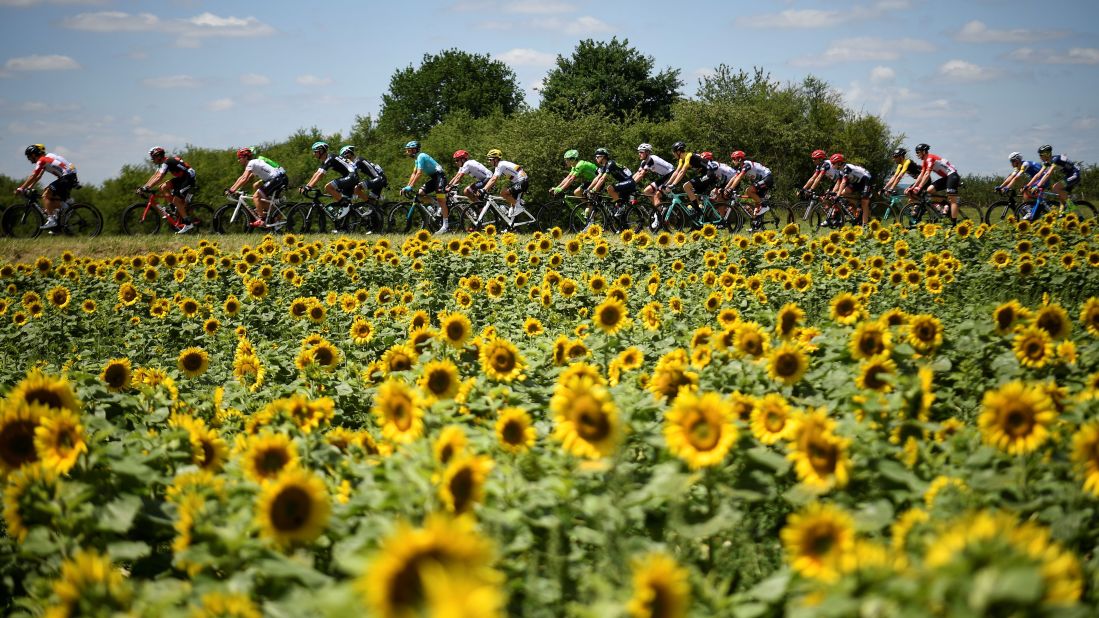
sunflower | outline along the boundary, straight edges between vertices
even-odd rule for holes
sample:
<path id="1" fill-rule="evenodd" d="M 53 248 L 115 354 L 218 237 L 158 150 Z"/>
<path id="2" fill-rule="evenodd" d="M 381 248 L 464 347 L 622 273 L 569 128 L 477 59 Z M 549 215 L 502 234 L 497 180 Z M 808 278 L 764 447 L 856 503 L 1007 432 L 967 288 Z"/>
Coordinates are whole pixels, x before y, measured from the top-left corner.
<path id="1" fill-rule="evenodd" d="M 395 372 L 410 370 L 415 365 L 418 360 L 418 355 L 414 347 L 406 344 L 396 344 L 388 349 L 381 357 L 382 364 L 387 374 Z"/>
<path id="2" fill-rule="evenodd" d="M 119 302 L 127 306 L 134 306 L 141 297 L 141 294 L 133 284 L 129 282 L 125 282 L 120 285 L 117 295 Z"/>
<path id="3" fill-rule="evenodd" d="M 449 425 L 442 430 L 434 443 L 432 448 L 436 461 L 440 464 L 445 466 L 458 456 L 464 452 L 468 443 L 468 438 L 460 425 Z"/>
<path id="4" fill-rule="evenodd" d="M 895 381 L 897 369 L 896 363 L 886 355 L 881 355 L 864 360 L 860 365 L 859 375 L 856 379 L 856 384 L 859 388 L 877 391 L 883 393 L 890 392 L 893 388 L 892 380 L 887 380 L 885 376 L 893 376 Z"/>
<path id="5" fill-rule="evenodd" d="M 192 463 L 204 470 L 219 471 L 228 455 L 228 446 L 215 429 L 209 427 L 200 419 L 196 419 L 186 425 L 192 449 Z"/>
<path id="6" fill-rule="evenodd" d="M 814 502 L 800 512 L 790 515 L 780 535 L 789 562 L 794 571 L 805 577 L 826 582 L 833 582 L 855 566 L 855 522 L 850 514 L 835 506 Z"/>
<path id="7" fill-rule="evenodd" d="M 1073 325 L 1069 318 L 1066 310 L 1058 304 L 1050 304 L 1042 307 L 1035 313 L 1034 324 L 1039 328 L 1046 331 L 1054 339 L 1061 339 L 1067 336 L 1071 332 Z"/>
<path id="8" fill-rule="evenodd" d="M 766 354 L 770 346 L 770 337 L 760 324 L 756 322 L 741 322 L 736 328 L 736 333 L 734 343 L 734 347 L 738 354 L 758 358 Z"/>
<path id="9" fill-rule="evenodd" d="M 51 415 L 51 410 L 40 403 L 28 403 L 24 401 L 9 401 L 3 405 L 4 410 L 0 417 L 0 473 L 7 473 L 18 469 L 27 464 L 38 461 L 40 457 L 35 445 L 35 433 L 43 418 Z"/>
<path id="10" fill-rule="evenodd" d="M 833 320 L 841 324 L 848 325 L 853 324 L 861 317 L 862 309 L 861 303 L 857 297 L 848 292 L 842 292 L 833 298 L 830 304 L 830 314 Z"/>
<path id="11" fill-rule="evenodd" d="M 984 441 L 1012 455 L 1021 455 L 1036 449 L 1052 436 L 1049 429 L 1057 415 L 1051 400 L 1040 388 L 1028 386 L 1019 381 L 1012 381 L 984 394 L 981 413 L 978 418 L 978 425 Z"/>
<path id="12" fill-rule="evenodd" d="M 128 609 L 132 595 L 132 591 L 121 570 L 113 566 L 109 558 L 100 554 L 95 550 L 85 550 L 81 548 L 61 564 L 60 577 L 52 583 L 53 591 L 60 601 L 59 605 L 47 608 L 46 615 L 51 616 L 95 615 L 113 615 L 117 613 L 125 613 Z"/>
<path id="13" fill-rule="evenodd" d="M 69 289 L 64 286 L 55 286 L 46 293 L 46 297 L 52 306 L 59 310 L 63 310 L 67 308 L 71 301 L 71 295 Z"/>
<path id="14" fill-rule="evenodd" d="M 308 543 L 319 537 L 326 527 L 330 512 L 329 496 L 322 479 L 310 471 L 294 467 L 282 473 L 262 488 L 256 504 L 256 518 L 262 536 L 270 539 L 278 545 L 287 546 L 296 543 Z"/>
<path id="15" fill-rule="evenodd" d="M 459 515 L 469 512 L 475 504 L 481 502 L 484 498 L 484 485 L 494 465 L 492 458 L 485 456 L 463 456 L 454 458 L 446 467 L 439 489 L 439 496 L 449 512 Z"/>
<path id="16" fill-rule="evenodd" d="M 1099 496 L 1099 423 L 1093 422 L 1082 426 L 1074 433 L 1072 447 L 1072 460 L 1084 477 L 1083 489 L 1095 496 Z"/>
<path id="17" fill-rule="evenodd" d="M 529 337 L 534 337 L 540 335 L 545 331 L 542 323 L 539 319 L 532 317 L 528 317 L 524 322 L 523 327 L 524 333 Z"/>
<path id="18" fill-rule="evenodd" d="M 1013 299 L 998 306 L 994 310 L 992 315 L 995 328 L 997 333 L 1003 335 L 1010 333 L 1017 322 L 1028 317 L 1029 312 L 1016 300 Z"/>
<path id="19" fill-rule="evenodd" d="M 447 359 L 430 361 L 423 366 L 422 371 L 417 383 L 420 388 L 427 396 L 430 401 L 436 401 L 453 399 L 457 393 L 461 379 L 457 368 L 453 362 Z"/>
<path id="20" fill-rule="evenodd" d="M 615 334 L 624 328 L 628 322 L 628 313 L 624 303 L 612 297 L 608 297 L 602 303 L 597 306 L 594 311 L 593 320 L 596 326 L 608 334 Z"/>
<path id="21" fill-rule="evenodd" d="M 389 441 L 403 444 L 411 442 L 421 436 L 424 430 L 422 400 L 417 390 L 395 378 L 389 378 L 379 386 L 375 394 L 372 412 L 382 427 L 383 436 Z"/>
<path id="22" fill-rule="evenodd" d="M 120 392 L 129 388 L 131 384 L 131 361 L 127 358 L 123 357 L 109 360 L 104 366 L 99 376 L 100 380 L 106 384 L 108 390 L 112 392 Z"/>
<path id="23" fill-rule="evenodd" d="M 864 359 L 880 355 L 890 349 L 892 335 L 885 324 L 879 321 L 862 321 L 851 334 L 848 347 L 852 357 L 856 359 Z"/>
<path id="24" fill-rule="evenodd" d="M 634 618 L 685 618 L 690 604 L 690 595 L 689 572 L 671 557 L 662 553 L 654 553 L 632 560 L 633 595 L 627 606 L 628 613 Z"/>
<path id="25" fill-rule="evenodd" d="M 247 477 L 258 483 L 263 483 L 274 479 L 283 471 L 297 466 L 299 459 L 296 446 L 289 436 L 263 431 L 247 438 L 241 458 L 241 466 Z"/>
<path id="26" fill-rule="evenodd" d="M 695 372 L 688 370 L 688 357 L 686 351 L 682 349 L 675 349 L 661 356 L 657 363 L 646 388 L 659 400 L 674 400 L 681 390 L 696 387 L 699 382 L 699 375 Z"/>
<path id="27" fill-rule="evenodd" d="M 749 420 L 750 429 L 757 440 L 768 445 L 774 444 L 781 440 L 789 439 L 795 428 L 792 409 L 787 401 L 780 393 L 769 393 L 755 400 Z"/>
<path id="28" fill-rule="evenodd" d="M 1015 355 L 1021 365 L 1032 368 L 1041 368 L 1049 362 L 1054 353 L 1054 347 L 1049 334 L 1045 330 L 1033 325 L 1018 332 L 1014 338 L 1013 349 Z"/>
<path id="29" fill-rule="evenodd" d="M 786 342 L 773 349 L 769 354 L 767 360 L 767 369 L 771 379 L 789 385 L 797 383 L 804 375 L 808 368 L 809 360 L 801 345 L 795 342 Z"/>
<path id="30" fill-rule="evenodd" d="M 314 302 L 308 306 L 305 313 L 305 317 L 314 324 L 319 324 L 325 321 L 327 313 L 327 308 L 322 304 L 318 302 Z"/>
<path id="31" fill-rule="evenodd" d="M 1099 298 L 1095 297 L 1091 297 L 1082 305 L 1080 316 L 1080 322 L 1092 336 L 1099 337 Z"/>
<path id="32" fill-rule="evenodd" d="M 29 404 L 39 404 L 52 410 L 60 410 L 65 409 L 79 413 L 81 405 L 77 399 L 71 383 L 64 377 L 49 376 L 38 369 L 33 369 L 8 393 L 7 402 L 14 403 L 23 402 Z"/>
<path id="33" fill-rule="evenodd" d="M 502 448 L 511 453 L 516 454 L 525 452 L 535 445 L 537 437 L 537 431 L 533 426 L 533 422 L 529 414 L 520 407 L 507 407 L 499 410 L 495 427 L 496 436 Z"/>
<path id="34" fill-rule="evenodd" d="M 908 343 L 919 352 L 925 354 L 933 352 L 942 344 L 943 336 L 943 328 L 941 320 L 934 316 L 928 314 L 912 315 L 908 322 Z"/>
<path id="35" fill-rule="evenodd" d="M 57 513 L 55 505 L 61 490 L 61 483 L 57 472 L 41 464 L 24 466 L 9 476 L 3 494 L 3 516 L 6 523 L 8 535 L 20 542 L 24 541 L 31 527 L 38 526 L 54 528 L 53 521 Z"/>
<path id="36" fill-rule="evenodd" d="M 732 406 L 717 393 L 710 392 L 699 395 L 692 390 L 681 392 L 664 416 L 664 436 L 670 452 L 686 462 L 691 469 L 716 466 L 722 463 L 738 436 L 738 430 L 732 422 L 734 412 Z"/>
<path id="37" fill-rule="evenodd" d="M 77 415 L 69 410 L 61 410 L 49 415 L 44 416 L 35 430 L 34 448 L 45 467 L 60 474 L 66 473 L 74 466 L 79 455 L 88 451 L 84 436 L 84 430 Z"/>
<path id="38" fill-rule="evenodd" d="M 374 335 L 374 327 L 370 322 L 361 316 L 357 316 L 353 321 L 350 327 L 349 336 L 354 344 L 359 346 L 364 345 L 370 341 Z"/>
<path id="39" fill-rule="evenodd" d="M 449 345 L 456 348 L 462 348 L 470 337 L 472 332 L 472 328 L 470 320 L 464 313 L 458 312 L 452 312 L 440 316 L 440 331 L 445 342 Z"/>
<path id="40" fill-rule="evenodd" d="M 187 377 L 192 378 L 200 376 L 206 372 L 209 366 L 209 355 L 202 347 L 191 347 L 183 350 L 179 353 L 177 360 L 178 369 Z"/>
<path id="41" fill-rule="evenodd" d="M 794 301 L 786 304 L 776 313 L 775 322 L 775 332 L 780 338 L 785 339 L 792 337 L 794 333 L 805 318 L 805 312 Z"/>
<path id="42" fill-rule="evenodd" d="M 610 455 L 616 448 L 620 432 L 618 410 L 607 388 L 586 375 L 573 377 L 564 381 L 559 379 L 550 402 L 550 409 L 554 413 L 556 426 L 553 436 L 560 441 L 567 452 L 580 457 L 595 459 Z"/>
<path id="43" fill-rule="evenodd" d="M 227 316 L 234 317 L 238 315 L 241 310 L 242 306 L 240 302 L 235 295 L 229 295 L 223 303 L 223 311 Z"/>
<path id="44" fill-rule="evenodd" d="M 849 478 L 850 461 L 847 455 L 848 440 L 835 436 L 834 429 L 835 422 L 828 417 L 826 411 L 822 408 L 800 414 L 791 437 L 790 451 L 787 457 L 792 461 L 799 480 L 814 491 L 826 492 L 832 489 L 845 487 Z"/>
<path id="45" fill-rule="evenodd" d="M 214 592 L 210 592 L 202 595 L 199 606 L 192 605 L 191 618 L 262 618 L 263 614 L 260 608 L 246 594 Z"/>
<path id="46" fill-rule="evenodd" d="M 491 542 L 478 534 L 469 518 L 451 518 L 439 515 L 429 515 L 421 528 L 417 529 L 403 523 L 385 539 L 363 575 L 356 581 L 356 587 L 368 605 L 371 614 L 384 618 L 403 618 L 420 615 L 489 618 L 502 617 L 505 599 L 502 589 L 504 576 L 490 566 L 496 556 Z"/>
<path id="47" fill-rule="evenodd" d="M 525 360 L 514 344 L 502 338 L 495 338 L 481 347 L 479 357 L 482 370 L 488 378 L 498 381 L 510 382 L 518 378 L 525 367 Z"/>
<path id="48" fill-rule="evenodd" d="M 192 317 L 197 314 L 201 307 L 198 301 L 192 298 L 184 298 L 179 303 L 180 312 L 186 317 Z"/>

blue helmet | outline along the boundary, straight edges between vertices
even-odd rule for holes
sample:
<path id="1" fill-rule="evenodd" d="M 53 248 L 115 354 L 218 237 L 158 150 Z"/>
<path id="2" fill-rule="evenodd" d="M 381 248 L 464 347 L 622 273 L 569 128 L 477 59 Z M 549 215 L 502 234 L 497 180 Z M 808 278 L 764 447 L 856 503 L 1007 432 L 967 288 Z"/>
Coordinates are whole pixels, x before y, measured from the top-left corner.
<path id="1" fill-rule="evenodd" d="M 406 149 L 411 149 L 420 150 L 420 145 L 417 140 L 413 140 L 406 143 L 404 147 Z"/>

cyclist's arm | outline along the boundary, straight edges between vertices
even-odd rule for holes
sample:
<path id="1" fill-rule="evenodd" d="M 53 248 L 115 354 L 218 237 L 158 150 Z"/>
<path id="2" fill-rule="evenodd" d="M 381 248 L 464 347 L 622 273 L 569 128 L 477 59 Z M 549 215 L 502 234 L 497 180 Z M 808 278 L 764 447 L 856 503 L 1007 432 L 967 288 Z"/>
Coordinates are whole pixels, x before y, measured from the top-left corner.
<path id="1" fill-rule="evenodd" d="M 500 174 L 494 173 L 485 183 L 482 189 L 486 193 L 490 191 L 495 185 Z"/>
<path id="2" fill-rule="evenodd" d="M 673 176 L 670 178 L 666 184 L 667 187 L 672 188 L 676 187 L 683 180 L 686 173 L 687 166 L 679 167 L 677 166 L 676 170 L 673 172 Z"/>
<path id="3" fill-rule="evenodd" d="M 823 172 L 822 170 L 818 170 L 809 178 L 803 186 L 803 189 L 807 190 L 811 190 L 815 188 Z"/>
<path id="4" fill-rule="evenodd" d="M 456 186 L 465 175 L 463 172 L 459 171 L 447 184 L 446 189 L 448 191 Z"/>
<path id="5" fill-rule="evenodd" d="M 922 190 L 930 174 L 930 169 L 922 169 L 920 173 L 907 191 L 914 194 Z"/>
<path id="6" fill-rule="evenodd" d="M 249 171 L 245 170 L 242 174 L 237 180 L 230 188 L 230 192 L 235 192 L 239 190 L 247 181 L 253 174 Z"/>
<path id="7" fill-rule="evenodd" d="M 745 173 L 745 171 L 743 170 L 737 173 L 729 182 L 724 188 L 724 193 L 731 193 L 735 190 Z"/>
<path id="8" fill-rule="evenodd" d="M 1012 173 L 1008 175 L 1005 179 L 996 189 L 1012 188 L 1018 179 L 1022 174 L 1021 170 L 1016 169 Z"/>
<path id="9" fill-rule="evenodd" d="M 576 178 L 576 175 L 574 173 L 570 173 L 553 189 L 557 192 L 561 192 L 568 188 L 573 182 Z"/>
<path id="10" fill-rule="evenodd" d="M 815 191 L 820 182 L 824 179 L 826 175 L 823 170 L 816 174 L 811 184 L 808 188 L 811 191 Z"/>
<path id="11" fill-rule="evenodd" d="M 1040 188 L 1047 182 L 1052 173 L 1054 166 L 1051 164 L 1044 166 L 1044 167 L 1027 186 L 1033 188 Z"/>
<path id="12" fill-rule="evenodd" d="M 643 168 L 639 168 L 633 175 L 632 177 L 635 183 L 640 183 L 645 176 L 646 172 Z"/>
<path id="13" fill-rule="evenodd" d="M 843 195 L 843 193 L 846 189 L 848 184 L 846 175 L 843 175 L 833 188 L 833 192 L 839 195 Z"/>
<path id="14" fill-rule="evenodd" d="M 893 190 L 898 183 L 900 179 L 903 175 L 903 171 L 897 170 L 891 178 L 886 183 L 882 190 L 884 193 L 888 193 Z"/>
<path id="15" fill-rule="evenodd" d="M 30 175 L 16 190 L 17 193 L 25 191 L 35 186 L 43 174 L 44 170 L 42 169 L 35 169 Z"/>
<path id="16" fill-rule="evenodd" d="M 162 178 L 163 178 L 167 175 L 163 172 L 159 168 L 146 182 L 142 188 L 149 189 L 155 185 L 158 186 Z"/>
<path id="17" fill-rule="evenodd" d="M 597 176 L 589 186 L 587 190 L 591 193 L 595 193 L 599 191 L 602 187 L 608 174 L 604 173 Z"/>
<path id="18" fill-rule="evenodd" d="M 305 187 L 309 189 L 313 189 L 318 181 L 319 181 L 324 174 L 324 169 L 318 169 L 306 184 Z"/>

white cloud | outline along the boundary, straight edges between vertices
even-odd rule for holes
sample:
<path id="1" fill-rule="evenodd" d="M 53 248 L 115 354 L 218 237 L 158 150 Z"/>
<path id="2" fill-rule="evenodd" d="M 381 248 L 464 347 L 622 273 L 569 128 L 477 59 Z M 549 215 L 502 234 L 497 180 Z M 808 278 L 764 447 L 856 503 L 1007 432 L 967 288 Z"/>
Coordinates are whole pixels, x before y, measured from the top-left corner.
<path id="1" fill-rule="evenodd" d="M 819 54 L 795 58 L 789 62 L 795 66 L 823 66 L 838 62 L 881 61 L 890 61 L 899 59 L 903 54 L 922 53 L 936 50 L 934 45 L 927 41 L 909 38 L 897 39 L 885 39 L 874 37 L 856 37 L 843 39 L 832 42 L 826 50 Z"/>
<path id="2" fill-rule="evenodd" d="M 141 83 L 148 87 L 164 89 L 187 88 L 193 88 L 199 86 L 200 82 L 197 78 L 187 75 L 175 75 L 171 76 L 163 76 L 143 79 Z"/>
<path id="3" fill-rule="evenodd" d="M 607 24 L 598 18 L 590 16 L 582 16 L 573 20 L 567 20 L 560 24 L 556 23 L 559 20 L 547 20 L 546 28 L 553 30 L 560 30 L 568 34 L 576 36 L 607 32 L 611 32 L 612 28 Z"/>
<path id="4" fill-rule="evenodd" d="M 52 55 L 34 55 L 22 57 L 12 58 L 5 63 L 4 68 L 9 71 L 39 71 L 72 70 L 81 68 L 79 64 L 70 57 L 62 55 L 50 54 Z"/>
<path id="5" fill-rule="evenodd" d="M 1070 48 L 1067 53 L 1061 54 L 1049 49 L 1035 49 L 1027 47 L 1022 47 L 1008 54 L 1009 59 L 1032 63 L 1055 64 L 1099 64 L 1099 49 L 1093 48 Z"/>
<path id="6" fill-rule="evenodd" d="M 939 68 L 939 74 L 948 79 L 959 81 L 979 81 L 991 79 L 998 77 L 999 73 L 997 70 L 981 66 L 959 59 L 952 59 L 942 64 Z"/>
<path id="7" fill-rule="evenodd" d="M 52 113 L 71 112 L 79 110 L 80 106 L 74 103 L 50 103 L 35 101 L 28 101 L 20 104 L 16 109 L 21 112 L 38 113 Z"/>
<path id="8" fill-rule="evenodd" d="M 162 32 L 177 36 L 176 45 L 183 47 L 197 47 L 202 39 L 213 37 L 230 37 L 234 38 L 268 36 L 275 33 L 275 29 L 251 16 L 243 18 L 231 16 L 223 17 L 207 12 L 190 18 L 165 20 L 149 13 L 132 14 L 119 11 L 102 11 L 90 13 L 83 13 L 63 19 L 61 23 L 62 27 L 78 30 L 104 33 L 109 32 Z"/>
<path id="9" fill-rule="evenodd" d="M 1082 117 L 1077 119 L 1072 123 L 1072 127 L 1074 130 L 1083 131 L 1091 130 L 1099 128 L 1099 118 L 1089 116 L 1087 117 Z"/>
<path id="10" fill-rule="evenodd" d="M 583 16 L 575 18 L 548 17 L 521 21 L 493 20 L 482 21 L 477 23 L 477 27 L 484 30 L 512 31 L 541 30 L 563 33 L 572 36 L 581 36 L 612 32 L 613 28 L 602 20 L 591 16 Z"/>
<path id="11" fill-rule="evenodd" d="M 976 108 L 945 98 L 919 100 L 898 106 L 896 113 L 897 117 L 916 118 L 950 118 L 954 119 L 971 117 L 976 114 Z"/>
<path id="12" fill-rule="evenodd" d="M 953 37 L 956 41 L 971 43 L 1022 43 L 1062 37 L 1066 35 L 1066 31 L 1017 29 L 1003 30 L 992 29 L 982 22 L 976 19 L 965 24 Z"/>
<path id="13" fill-rule="evenodd" d="M 895 70 L 889 67 L 881 66 L 877 66 L 872 69 L 870 75 L 870 79 L 872 83 L 883 83 L 892 81 L 896 75 Z"/>
<path id="14" fill-rule="evenodd" d="M 321 77 L 310 74 L 306 74 L 304 75 L 299 75 L 295 81 L 299 84 L 305 86 L 326 86 L 332 84 L 332 79 L 328 77 Z"/>
<path id="15" fill-rule="evenodd" d="M 252 73 L 240 75 L 240 81 L 242 85 L 249 86 L 263 86 L 271 84 L 271 79 L 264 75 Z"/>
<path id="16" fill-rule="evenodd" d="M 553 65 L 556 59 L 556 55 L 551 53 L 543 52 L 527 48 L 514 48 L 503 53 L 496 55 L 497 59 L 510 65 L 519 66 L 548 67 Z"/>
<path id="17" fill-rule="evenodd" d="M 230 109 L 235 105 L 234 101 L 230 98 L 219 98 L 208 103 L 207 107 L 209 110 L 214 112 L 223 111 Z"/>
<path id="18" fill-rule="evenodd" d="M 839 11 L 808 9 L 795 10 L 791 9 L 777 13 L 737 17 L 736 22 L 738 26 L 749 28 L 768 29 L 793 29 L 826 28 L 838 25 L 850 19 L 848 15 Z"/>
<path id="19" fill-rule="evenodd" d="M 66 28 L 83 31 L 98 32 L 126 32 L 149 31 L 161 29 L 163 24 L 157 16 L 149 13 L 132 14 L 118 11 L 103 11 L 92 13 L 82 13 L 62 20 L 61 25 Z"/>

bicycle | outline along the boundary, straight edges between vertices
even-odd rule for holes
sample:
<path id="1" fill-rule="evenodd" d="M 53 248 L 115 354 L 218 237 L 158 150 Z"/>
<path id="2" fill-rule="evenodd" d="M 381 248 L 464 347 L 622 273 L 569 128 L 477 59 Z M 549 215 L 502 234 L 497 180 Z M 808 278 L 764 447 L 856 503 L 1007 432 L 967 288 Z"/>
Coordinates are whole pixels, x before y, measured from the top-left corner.
<path id="1" fill-rule="evenodd" d="M 263 218 L 264 225 L 260 228 L 253 227 L 252 222 L 260 218 L 255 208 L 248 203 L 254 200 L 253 196 L 241 192 L 227 193 L 228 198 L 236 200 L 220 207 L 214 214 L 214 231 L 221 234 L 230 233 L 250 233 L 257 229 L 280 231 L 287 223 L 287 216 L 291 207 L 286 204 L 282 189 L 269 199 L 269 206 Z"/>
<path id="2" fill-rule="evenodd" d="M 70 236 L 95 237 L 102 231 L 103 217 L 99 210 L 92 205 L 81 203 L 74 203 L 71 198 L 63 201 L 57 215 L 57 226 L 49 230 L 42 229 L 46 216 L 45 211 L 39 202 L 40 192 L 28 189 L 21 194 L 26 203 L 14 205 L 4 210 L 0 226 L 8 236 L 15 238 L 36 238 L 45 230 L 51 235 L 59 233 Z"/>
<path id="3" fill-rule="evenodd" d="M 926 214 L 933 223 L 943 220 L 953 223 L 951 216 L 951 206 L 947 196 L 941 194 L 933 196 L 926 191 L 920 191 L 916 202 L 909 201 L 901 211 L 901 222 L 911 227 L 916 227 Z M 958 221 L 966 220 L 978 222 L 983 221 L 984 216 L 980 207 L 966 203 L 958 202 Z"/>
<path id="4" fill-rule="evenodd" d="M 387 230 L 402 233 L 410 233 L 416 230 L 425 229 L 435 232 L 442 226 L 441 208 L 433 195 L 417 193 L 411 201 L 397 202 L 387 215 Z M 449 229 L 456 230 L 461 229 L 465 215 L 462 202 L 469 202 L 464 198 L 459 198 L 454 190 L 450 190 L 446 197 L 448 209 L 448 222 Z"/>
<path id="5" fill-rule="evenodd" d="M 578 208 L 570 213 L 570 229 L 581 231 L 593 225 L 598 225 L 602 228 L 614 232 L 620 232 L 630 229 L 636 232 L 641 231 L 652 217 L 644 207 L 637 203 L 625 202 L 618 204 L 609 203 L 609 196 L 586 194 L 586 201 L 577 204 Z"/>
<path id="6" fill-rule="evenodd" d="M 584 220 L 583 214 L 588 202 L 585 198 L 573 195 L 563 195 L 554 198 L 540 206 L 536 215 L 543 229 L 547 230 L 557 227 L 566 232 L 575 233 L 579 231 L 576 227 L 576 223 Z"/>
<path id="7" fill-rule="evenodd" d="M 122 231 L 127 235 L 153 235 L 159 232 L 164 222 L 168 223 L 168 229 L 177 232 L 186 225 L 170 198 L 164 199 L 165 205 L 160 204 L 159 194 L 155 190 L 137 189 L 136 194 L 148 196 L 146 202 L 137 202 L 124 209 L 121 216 Z M 187 209 L 194 231 L 199 234 L 214 232 L 214 211 L 208 204 L 188 202 Z"/>
<path id="8" fill-rule="evenodd" d="M 1016 199 L 1018 192 L 1012 187 L 1005 192 L 1006 198 L 993 203 L 985 210 L 983 221 L 988 224 L 992 224 L 1003 221 L 1010 215 L 1024 211 L 1028 215 L 1036 200 L 1032 196 L 1021 202 Z M 1092 218 L 1096 216 L 1094 207 L 1089 202 L 1081 200 L 1073 200 L 1080 218 Z M 1053 200 L 1060 207 L 1064 206 L 1057 200 Z"/>
<path id="9" fill-rule="evenodd" d="M 460 224 L 461 228 L 467 231 L 474 231 L 483 229 L 489 225 L 494 225 L 498 230 L 521 231 L 536 231 L 542 229 L 539 224 L 540 220 L 533 211 L 524 204 L 521 211 L 513 213 L 511 207 L 499 197 L 482 192 L 480 200 L 470 203 L 467 207 L 459 209 L 462 215 Z"/>
<path id="10" fill-rule="evenodd" d="M 330 221 L 332 225 L 331 233 L 348 232 L 358 227 L 361 222 L 360 213 L 349 204 L 341 207 L 334 203 L 324 204 L 320 199 L 326 194 L 318 189 L 307 189 L 303 194 L 311 201 L 292 204 L 286 215 L 285 230 L 294 233 L 326 233 Z"/>
<path id="11" fill-rule="evenodd" d="M 761 201 L 761 206 L 767 209 L 757 215 L 754 201 L 746 203 L 742 195 L 731 194 L 729 204 L 730 208 L 725 216 L 725 224 L 731 233 L 738 233 L 743 227 L 745 223 L 749 224 L 749 232 L 755 232 L 770 229 L 777 230 L 781 228 L 789 217 L 781 216 L 784 210 L 781 205 L 773 204 L 770 197 L 764 197 Z"/>
<path id="12" fill-rule="evenodd" d="M 905 200 L 904 193 L 897 190 L 894 190 L 887 193 L 880 194 L 888 200 L 886 202 L 877 201 L 870 203 L 871 217 L 878 219 L 883 225 L 888 225 L 892 222 L 900 222 Z"/>
<path id="13" fill-rule="evenodd" d="M 657 211 L 658 218 L 657 225 L 667 231 L 680 231 L 688 229 L 700 229 L 703 225 L 710 224 L 720 227 L 728 227 L 732 216 L 734 226 L 736 218 L 731 207 L 727 209 L 724 215 L 718 211 L 713 202 L 705 195 L 700 196 L 702 207 L 698 208 L 688 203 L 686 193 L 675 193 L 670 196 L 670 200 L 666 208 L 661 212 Z"/>

